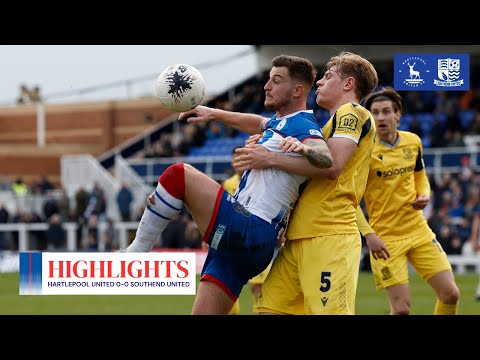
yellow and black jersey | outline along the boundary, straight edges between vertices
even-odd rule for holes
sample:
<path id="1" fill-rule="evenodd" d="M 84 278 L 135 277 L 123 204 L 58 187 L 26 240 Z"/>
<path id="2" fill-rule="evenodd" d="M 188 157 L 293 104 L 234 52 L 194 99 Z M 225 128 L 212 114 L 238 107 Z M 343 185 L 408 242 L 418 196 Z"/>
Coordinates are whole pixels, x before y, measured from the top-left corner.
<path id="1" fill-rule="evenodd" d="M 338 108 L 335 114 L 331 117 L 322 130 L 327 143 L 332 139 L 338 137 L 348 138 L 357 143 L 357 150 L 336 180 L 329 180 L 325 178 L 314 178 L 309 181 L 291 215 L 286 237 L 289 240 L 327 235 L 358 233 L 355 211 L 363 195 L 367 179 L 370 160 L 375 140 L 375 125 L 372 114 L 361 105 L 353 103 L 347 103 Z"/>
<path id="2" fill-rule="evenodd" d="M 383 142 L 377 138 L 372 155 L 367 185 L 364 198 L 370 226 L 383 241 L 391 241 L 413 236 L 423 233 L 432 232 L 432 238 L 435 237 L 428 225 L 422 210 L 415 210 L 411 204 L 420 193 L 429 194 L 430 188 L 424 165 L 421 139 L 414 133 L 403 131 L 397 131 L 398 137 L 393 145 Z"/>

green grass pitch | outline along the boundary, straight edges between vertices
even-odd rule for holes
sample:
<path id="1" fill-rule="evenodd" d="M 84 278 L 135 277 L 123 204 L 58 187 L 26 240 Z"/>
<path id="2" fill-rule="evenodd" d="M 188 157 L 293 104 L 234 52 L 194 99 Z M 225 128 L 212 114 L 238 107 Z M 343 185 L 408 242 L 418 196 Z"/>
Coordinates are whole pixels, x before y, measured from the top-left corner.
<path id="1" fill-rule="evenodd" d="M 0 278 L 0 315 L 116 315 L 145 315 L 149 314 L 164 315 L 189 315 L 195 297 L 191 295 L 176 296 L 172 295 L 80 295 L 74 296 L 66 295 L 32 296 L 19 295 L 18 273 L 1 273 Z M 368 272 L 361 272 L 359 280 L 356 309 L 358 315 L 385 315 L 389 313 L 389 308 L 386 294 L 375 290 L 372 274 Z M 411 274 L 412 315 L 429 315 L 433 313 L 436 299 L 433 290 L 415 274 Z M 478 275 L 473 273 L 462 275 L 456 274 L 456 280 L 461 292 L 459 315 L 480 315 L 480 301 L 475 301 L 475 292 L 478 280 Z M 248 287 L 244 287 L 240 297 L 241 315 L 252 315 L 252 298 Z"/>

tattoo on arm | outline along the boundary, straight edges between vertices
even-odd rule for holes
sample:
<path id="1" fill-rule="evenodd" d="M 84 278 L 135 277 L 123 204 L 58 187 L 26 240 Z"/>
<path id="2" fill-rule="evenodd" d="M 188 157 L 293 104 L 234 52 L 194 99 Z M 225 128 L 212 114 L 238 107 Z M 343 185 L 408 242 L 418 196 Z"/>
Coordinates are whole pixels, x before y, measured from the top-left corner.
<path id="1" fill-rule="evenodd" d="M 306 152 L 305 156 L 310 163 L 314 166 L 321 168 L 327 168 L 332 166 L 332 160 L 331 156 L 328 151 L 328 147 L 322 147 L 319 141 L 312 140 L 308 140 L 304 144 L 310 147 Z"/>

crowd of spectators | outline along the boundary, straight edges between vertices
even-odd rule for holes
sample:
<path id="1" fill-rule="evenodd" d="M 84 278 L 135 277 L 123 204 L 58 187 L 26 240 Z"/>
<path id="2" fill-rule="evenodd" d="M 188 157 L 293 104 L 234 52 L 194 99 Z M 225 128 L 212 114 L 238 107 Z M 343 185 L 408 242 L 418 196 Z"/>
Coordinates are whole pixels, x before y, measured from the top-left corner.
<path id="1" fill-rule="evenodd" d="M 18 207 L 12 212 L 0 200 L 0 224 L 19 223 L 48 223 L 47 230 L 34 230 L 29 232 L 29 250 L 66 251 L 67 232 L 62 225 L 67 222 L 76 224 L 76 246 L 79 251 L 97 251 L 102 240 L 106 251 L 119 249 L 119 235 L 114 226 L 114 220 L 106 215 L 108 206 L 116 206 L 121 217 L 116 221 L 140 221 L 144 208 L 132 209 L 133 193 L 129 186 L 123 182 L 115 197 L 115 204 L 109 204 L 104 190 L 98 184 L 94 184 L 91 190 L 81 186 L 71 198 L 64 189 L 56 187 L 45 175 L 38 180 L 29 185 L 20 178 L 10 182 L 6 177 L 3 178 L 1 192 L 11 194 L 19 199 L 31 196 L 37 196 L 41 198 L 41 211 L 30 210 L 26 212 L 25 207 Z M 189 213 L 185 208 L 169 226 L 157 243 L 155 247 L 166 248 L 201 248 L 201 237 L 195 223 Z M 0 250 L 19 250 L 19 231 L 0 231 Z M 133 239 L 135 231 L 130 231 L 129 240 Z M 104 223 L 103 231 L 99 230 L 99 223 Z"/>

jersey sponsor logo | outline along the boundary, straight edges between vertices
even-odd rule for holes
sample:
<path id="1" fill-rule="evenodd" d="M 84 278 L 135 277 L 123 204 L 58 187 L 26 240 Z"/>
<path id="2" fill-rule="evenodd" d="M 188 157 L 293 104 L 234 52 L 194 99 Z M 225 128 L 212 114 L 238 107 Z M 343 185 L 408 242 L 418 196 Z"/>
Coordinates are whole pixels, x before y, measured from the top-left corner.
<path id="1" fill-rule="evenodd" d="M 237 212 L 241 214 L 246 217 L 250 217 L 251 215 L 251 213 L 247 210 L 245 209 L 243 205 L 242 206 L 239 202 L 235 202 L 233 206 L 233 209 Z"/>
<path id="2" fill-rule="evenodd" d="M 350 132 L 354 132 L 357 126 L 358 122 L 358 118 L 349 112 L 348 114 L 341 116 L 337 128 L 339 130 L 349 131 Z"/>
<path id="3" fill-rule="evenodd" d="M 322 133 L 318 130 L 314 129 L 310 129 L 309 132 L 312 135 L 322 136 Z"/>
<path id="4" fill-rule="evenodd" d="M 321 298 L 322 303 L 325 307 L 328 300 L 328 298 L 326 297 L 322 297 L 324 298 Z"/>
<path id="5" fill-rule="evenodd" d="M 412 165 L 411 166 L 400 168 L 394 168 L 385 171 L 379 170 L 376 173 L 378 177 L 386 177 L 397 176 L 401 176 L 409 172 L 410 172 L 414 171 L 415 167 L 416 166 Z"/>
<path id="6" fill-rule="evenodd" d="M 379 154 L 377 155 L 380 160 L 383 160 L 383 154 Z"/>
<path id="7" fill-rule="evenodd" d="M 226 229 L 226 226 L 222 224 L 218 224 L 217 228 L 210 244 L 211 247 L 215 249 L 217 249 L 221 239 Z"/>

